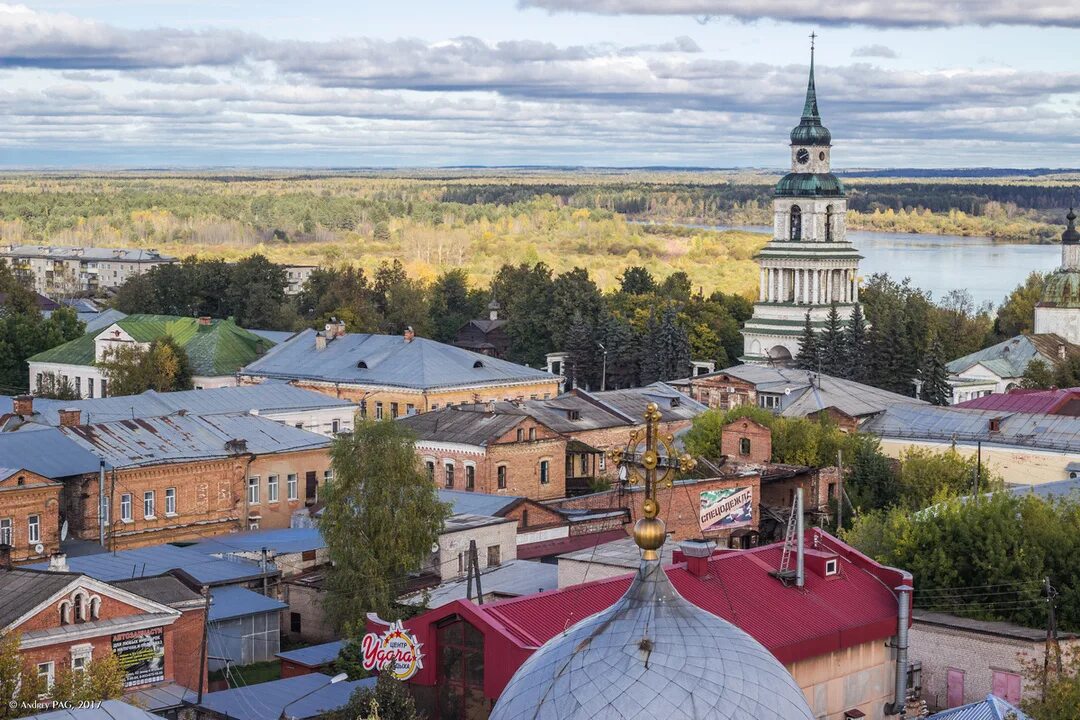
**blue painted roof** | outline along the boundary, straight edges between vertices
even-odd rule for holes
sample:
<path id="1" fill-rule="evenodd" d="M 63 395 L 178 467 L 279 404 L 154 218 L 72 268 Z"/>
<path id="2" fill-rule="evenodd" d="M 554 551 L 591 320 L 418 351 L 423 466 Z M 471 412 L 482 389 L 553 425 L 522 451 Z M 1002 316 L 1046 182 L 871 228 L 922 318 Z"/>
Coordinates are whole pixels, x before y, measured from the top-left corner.
<path id="1" fill-rule="evenodd" d="M 423 389 L 512 382 L 556 380 L 556 376 L 542 370 L 527 367 L 421 337 L 407 343 L 402 336 L 366 334 L 346 334 L 329 341 L 323 351 L 315 347 L 316 331 L 309 329 L 276 346 L 241 370 L 241 374 L 258 377 L 319 380 L 335 382 Z"/>
<path id="2" fill-rule="evenodd" d="M 0 433 L 0 457 L 4 466 L 22 468 L 50 478 L 59 478 L 99 471 L 100 461 L 98 457 L 67 437 L 57 429 L 49 428 L 30 432 L 16 432 Z"/>
<path id="3" fill-rule="evenodd" d="M 199 582 L 211 585 L 223 585 L 264 576 L 258 563 L 248 561 L 216 558 L 195 550 L 164 544 L 128 550 L 69 558 L 67 562 L 71 571 L 88 575 L 100 580 L 109 581 L 159 575 L 174 569 L 179 569 L 189 574 Z M 47 569 L 48 563 L 44 562 L 29 566 L 38 569 Z M 271 564 L 268 573 L 277 573 L 277 568 Z"/>
<path id="4" fill-rule="evenodd" d="M 80 708 L 62 709 L 29 716 L 25 716 L 24 720 L 162 720 L 162 716 L 153 714 L 135 706 L 119 700 L 107 700 L 102 702 L 100 706 L 95 708 Z"/>
<path id="5" fill-rule="evenodd" d="M 988 695 L 985 700 L 954 708 L 929 716 L 928 720 L 1032 720 L 1032 718 L 1008 702 L 993 695 Z"/>
<path id="6" fill-rule="evenodd" d="M 1011 485 L 1006 489 L 1015 496 L 1021 496 L 1029 494 L 1035 495 L 1043 499 L 1048 499 L 1052 497 L 1066 497 L 1080 492 L 1080 479 L 1068 479 L 1040 484 L 1022 485 Z"/>
<path id="7" fill-rule="evenodd" d="M 249 615 L 280 611 L 286 609 L 288 605 L 272 598 L 241 587 L 229 586 L 216 588 L 211 591 L 211 604 L 209 614 L 209 621 L 217 621 Z"/>
<path id="8" fill-rule="evenodd" d="M 221 535 L 205 539 L 188 546 L 191 549 L 208 554 L 233 553 L 242 552 L 259 553 L 264 546 L 270 553 L 275 555 L 299 553 L 310 550 L 318 550 L 326 547 L 326 543 L 317 528 L 283 528 L 240 532 Z"/>
<path id="9" fill-rule="evenodd" d="M 330 642 L 278 653 L 276 657 L 309 667 L 317 667 L 325 665 L 335 660 L 340 653 L 345 641 L 338 640 Z"/>
<path id="10" fill-rule="evenodd" d="M 371 687 L 376 683 L 376 677 L 355 681 L 344 681 L 329 685 L 330 677 L 319 672 L 304 675 L 215 692 L 205 694 L 200 707 L 228 717 L 233 720 L 263 720 L 279 718 L 286 709 L 289 717 L 303 720 L 344 707 L 355 690 L 362 687 Z"/>
<path id="11" fill-rule="evenodd" d="M 500 512 L 522 498 L 518 496 L 510 496 L 473 492 L 439 489 L 438 493 L 440 502 L 451 504 L 451 514 L 468 514 L 492 516 L 498 516 Z"/>

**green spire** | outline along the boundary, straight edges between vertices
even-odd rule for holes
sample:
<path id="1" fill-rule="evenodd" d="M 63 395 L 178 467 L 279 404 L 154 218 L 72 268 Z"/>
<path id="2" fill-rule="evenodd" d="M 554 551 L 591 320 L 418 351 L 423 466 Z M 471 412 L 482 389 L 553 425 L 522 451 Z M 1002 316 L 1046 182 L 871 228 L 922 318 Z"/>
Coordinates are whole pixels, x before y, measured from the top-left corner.
<path id="1" fill-rule="evenodd" d="M 811 57 L 809 77 L 805 102 L 802 117 L 805 120 L 820 120 L 819 112 L 817 102 L 814 75 L 814 39 L 816 35 L 812 33 L 811 38 L 812 42 L 811 47 Z"/>

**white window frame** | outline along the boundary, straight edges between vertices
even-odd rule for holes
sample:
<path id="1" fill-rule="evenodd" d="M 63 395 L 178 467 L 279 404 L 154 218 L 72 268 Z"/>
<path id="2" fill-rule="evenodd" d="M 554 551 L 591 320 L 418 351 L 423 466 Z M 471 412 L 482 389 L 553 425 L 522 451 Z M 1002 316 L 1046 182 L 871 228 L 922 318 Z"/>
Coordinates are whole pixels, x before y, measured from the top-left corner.
<path id="1" fill-rule="evenodd" d="M 260 500 L 261 480 L 260 476 L 252 476 L 248 477 L 247 492 L 248 505 L 260 505 Z"/>
<path id="2" fill-rule="evenodd" d="M 177 489 L 174 487 L 170 487 L 165 489 L 165 515 L 169 517 L 177 515 L 176 505 L 177 501 Z"/>
<path id="3" fill-rule="evenodd" d="M 333 481 L 334 477 L 334 472 L 332 468 L 330 468 L 323 471 L 323 476 L 324 486 Z"/>
<path id="4" fill-rule="evenodd" d="M 55 665 L 54 661 L 48 661 L 36 664 L 37 673 L 39 678 L 43 676 L 46 678 L 46 691 L 50 693 L 53 688 L 55 680 Z M 43 667 L 45 670 L 43 673 Z"/>
<path id="5" fill-rule="evenodd" d="M 86 672 L 91 661 L 92 663 L 93 645 L 89 644 L 83 644 L 70 647 L 71 667 L 72 672 Z M 81 665 L 77 664 L 81 661 Z"/>
<path id="6" fill-rule="evenodd" d="M 109 494 L 102 494 L 102 502 L 100 511 L 105 524 L 111 524 L 111 511 Z"/>
<path id="7" fill-rule="evenodd" d="M 827 559 L 825 563 L 825 576 L 832 576 L 838 574 L 839 568 L 839 564 L 838 559 L 832 558 L 834 559 Z"/>
<path id="8" fill-rule="evenodd" d="M 291 501 L 298 500 L 298 474 L 294 473 L 287 474 L 287 499 Z"/>
<path id="9" fill-rule="evenodd" d="M 279 501 L 279 476 L 275 474 L 268 475 L 267 490 L 267 498 L 269 503 L 275 503 Z"/>
<path id="10" fill-rule="evenodd" d="M 148 490 L 143 492 L 143 506 L 144 519 L 156 519 L 156 494 L 154 490 Z"/>
<path id="11" fill-rule="evenodd" d="M 133 498 L 131 493 L 125 493 L 121 495 L 120 510 L 120 518 L 122 522 L 129 523 L 133 521 Z"/>
<path id="12" fill-rule="evenodd" d="M 0 544 L 13 545 L 13 519 L 9 517 L 0 518 Z"/>
<path id="13" fill-rule="evenodd" d="M 375 420 L 383 420 L 383 404 L 380 400 L 375 403 Z"/>
<path id="14" fill-rule="evenodd" d="M 37 514 L 32 514 L 27 516 L 28 530 L 28 540 L 30 544 L 36 544 L 41 542 L 41 517 Z"/>
<path id="15" fill-rule="evenodd" d="M 340 433 L 340 420 L 334 419 L 331 423 L 331 430 L 332 434 L 336 435 Z"/>
<path id="16" fill-rule="evenodd" d="M 456 472 L 455 464 L 454 460 L 444 459 L 443 464 L 444 473 L 443 474 L 443 487 L 447 489 L 453 489 L 455 480 Z"/>

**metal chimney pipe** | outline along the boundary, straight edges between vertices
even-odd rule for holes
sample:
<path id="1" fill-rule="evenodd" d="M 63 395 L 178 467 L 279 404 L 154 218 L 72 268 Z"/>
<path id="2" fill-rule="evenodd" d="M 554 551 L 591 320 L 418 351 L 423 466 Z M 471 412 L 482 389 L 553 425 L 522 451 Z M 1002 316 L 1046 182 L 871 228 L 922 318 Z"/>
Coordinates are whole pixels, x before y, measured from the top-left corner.
<path id="1" fill-rule="evenodd" d="M 99 487 L 98 500 L 99 522 L 99 542 L 102 547 L 105 547 L 105 530 L 107 520 L 105 510 L 105 492 L 104 488 L 105 480 L 105 461 L 101 459 L 99 467 Z"/>
<path id="2" fill-rule="evenodd" d="M 898 595 L 898 622 L 896 640 L 896 663 L 894 701 L 885 708 L 887 715 L 902 715 L 906 705 L 908 670 L 908 637 L 910 610 L 910 604 L 909 599 L 913 590 L 910 585 L 905 584 L 895 588 Z"/>
<path id="3" fill-rule="evenodd" d="M 796 522 L 796 534 L 797 540 L 796 557 L 797 561 L 796 566 L 796 587 L 800 588 L 804 587 L 805 581 L 804 535 L 803 489 L 800 487 L 796 489 L 796 511 L 797 515 Z"/>

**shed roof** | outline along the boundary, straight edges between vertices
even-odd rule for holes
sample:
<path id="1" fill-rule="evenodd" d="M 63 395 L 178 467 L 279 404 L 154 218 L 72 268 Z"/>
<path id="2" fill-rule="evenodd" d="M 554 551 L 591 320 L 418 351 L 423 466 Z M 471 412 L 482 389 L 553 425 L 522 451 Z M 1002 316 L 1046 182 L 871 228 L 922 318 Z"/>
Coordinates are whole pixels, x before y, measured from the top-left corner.
<path id="1" fill-rule="evenodd" d="M 1011 412 L 1042 413 L 1080 415 L 1078 404 L 1080 400 L 1080 387 L 1047 390 L 1025 389 L 1016 389 L 1006 393 L 994 393 L 956 404 L 954 407 Z"/>
<path id="2" fill-rule="evenodd" d="M 926 720 L 1033 720 L 1032 718 L 1010 703 L 993 695 L 988 695 L 985 700 L 949 709 L 929 716 Z"/>
<path id="3" fill-rule="evenodd" d="M 509 496 L 465 491 L 438 489 L 439 501 L 451 505 L 451 512 L 455 514 L 463 513 L 476 515 L 497 516 L 525 498 L 520 496 Z"/>
<path id="4" fill-rule="evenodd" d="M 519 559 L 505 562 L 494 568 L 489 568 L 481 573 L 481 588 L 485 595 L 496 594 L 508 597 L 525 596 L 558 588 L 558 565 Z M 436 608 L 453 601 L 467 599 L 469 579 L 463 578 L 444 582 L 436 586 L 400 599 L 403 604 Z"/>
<path id="5" fill-rule="evenodd" d="M 322 351 L 316 348 L 316 331 L 310 329 L 299 333 L 243 369 L 242 374 L 249 376 L 334 382 L 372 386 L 384 386 L 420 389 L 547 381 L 555 382 L 558 378 L 543 370 L 535 369 L 417 336 L 410 343 L 400 336 L 351 333 L 329 340 Z"/>
<path id="6" fill-rule="evenodd" d="M 115 580 L 109 583 L 117 587 L 165 605 L 171 605 L 195 601 L 202 601 L 204 597 L 186 585 L 173 574 L 167 573 L 158 576 L 133 578 L 125 580 Z"/>
<path id="7" fill-rule="evenodd" d="M 246 453 L 261 455 L 328 447 L 330 440 L 326 437 L 251 414 L 191 415 L 176 415 L 165 416 L 59 428 L 60 432 L 113 467 L 120 468 L 223 458 Z M 238 440 L 244 443 L 243 447 L 235 444 Z"/>
<path id="8" fill-rule="evenodd" d="M 260 553 L 264 547 L 273 555 L 293 554 L 311 550 L 319 550 L 327 546 L 318 528 L 281 528 L 273 529 L 246 531 L 219 535 L 201 540 L 187 547 L 189 549 L 208 554 L 237 553 Z"/>
<path id="9" fill-rule="evenodd" d="M 345 641 L 338 640 L 329 642 L 277 653 L 277 657 L 287 661 L 313 668 L 322 666 L 334 661 L 340 653 Z"/>
<path id="10" fill-rule="evenodd" d="M 66 436 L 54 427 L 30 432 L 8 433 L 0 433 L 0 455 L 5 466 L 17 466 L 49 478 L 61 478 L 99 471 L 100 459 L 86 448 Z"/>
<path id="11" fill-rule="evenodd" d="M 72 572 L 80 573 L 105 581 L 110 581 L 159 575 L 174 570 L 180 570 L 192 576 L 197 582 L 210 585 L 221 585 L 235 583 L 279 573 L 272 563 L 264 574 L 258 563 L 242 560 L 216 558 L 189 548 L 182 548 L 166 544 L 66 559 Z M 48 562 L 28 566 L 37 569 L 47 569 Z"/>
<path id="12" fill-rule="evenodd" d="M 1023 376 L 1029 364 L 1033 359 L 1038 358 L 1051 365 L 1058 361 L 1060 347 L 1065 347 L 1069 354 L 1080 353 L 1080 346 L 1074 345 L 1058 335 L 1048 333 L 1019 335 L 949 362 L 946 366 L 951 374 L 961 374 L 979 363 L 1001 378 L 1015 378 Z"/>
<path id="13" fill-rule="evenodd" d="M 397 421 L 409 429 L 420 441 L 448 442 L 479 446 L 486 446 L 504 435 L 527 418 L 528 414 L 510 402 L 498 402 L 493 404 L 483 403 L 478 404 L 449 406 L 433 411 L 401 417 Z"/>
<path id="14" fill-rule="evenodd" d="M 105 700 L 99 706 L 80 708 L 75 707 L 56 710 L 24 717 L 24 720 L 162 720 L 162 716 L 154 714 L 126 702 L 118 700 Z"/>
<path id="15" fill-rule="evenodd" d="M 200 707 L 233 720 L 263 720 L 280 717 L 288 705 L 288 716 L 302 720 L 318 716 L 345 706 L 354 691 L 359 688 L 373 686 L 376 681 L 374 677 L 356 681 L 344 681 L 330 685 L 330 676 L 320 673 L 311 673 L 303 675 L 205 694 Z"/>
<path id="16" fill-rule="evenodd" d="M 209 614 L 209 620 L 213 622 L 250 615 L 278 612 L 289 607 L 287 604 L 245 588 L 235 586 L 215 587 L 211 592 L 211 604 Z"/>

